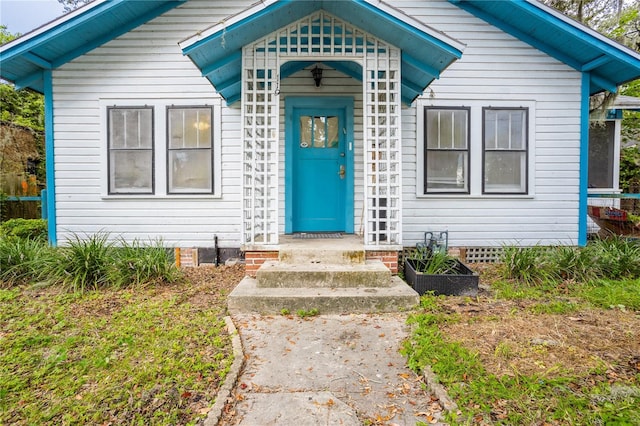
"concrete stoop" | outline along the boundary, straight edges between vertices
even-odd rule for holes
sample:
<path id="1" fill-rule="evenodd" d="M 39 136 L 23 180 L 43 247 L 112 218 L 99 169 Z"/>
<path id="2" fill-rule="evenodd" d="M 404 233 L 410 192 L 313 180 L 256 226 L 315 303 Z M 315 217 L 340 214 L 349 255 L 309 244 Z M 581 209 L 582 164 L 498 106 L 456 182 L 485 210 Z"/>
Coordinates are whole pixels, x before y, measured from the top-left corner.
<path id="1" fill-rule="evenodd" d="M 316 243 L 312 246 L 289 248 L 280 251 L 279 261 L 267 261 L 258 270 L 255 278 L 245 277 L 228 297 L 228 308 L 231 313 L 244 313 L 277 314 L 285 310 L 294 313 L 300 310 L 309 311 L 315 309 L 322 314 L 393 312 L 411 309 L 419 303 L 419 295 L 401 279 L 392 275 L 389 269 L 379 260 L 365 260 L 364 250 L 344 249 L 328 249 Z"/>
<path id="2" fill-rule="evenodd" d="M 321 263 L 292 263 L 273 261 L 265 262 L 257 272 L 257 288 L 321 288 L 325 287 L 332 288 L 345 288 L 350 287 L 354 288 L 367 287 L 388 287 L 392 286 L 390 270 L 381 262 L 377 260 L 353 264 Z"/>
<path id="3" fill-rule="evenodd" d="M 341 240 L 320 239 L 305 241 L 298 241 L 285 237 L 278 249 L 278 261 L 265 261 L 256 272 L 256 278 L 245 277 L 228 297 L 228 308 L 231 313 L 245 313 L 278 314 L 285 310 L 294 313 L 300 310 L 310 311 L 315 309 L 322 314 L 395 312 L 411 309 L 419 303 L 419 296 L 414 290 L 398 277 L 392 276 L 391 271 L 379 260 L 366 260 L 366 253 L 361 240 L 354 236 L 346 236 Z"/>
<path id="4" fill-rule="evenodd" d="M 279 314 L 285 309 L 292 313 L 301 310 L 309 311 L 315 309 L 322 314 L 396 312 L 411 309 L 419 303 L 419 295 L 401 279 L 397 277 L 390 277 L 390 286 L 382 287 L 318 287 L 314 288 L 296 287 L 265 288 L 258 286 L 258 280 L 250 277 L 245 277 L 228 297 L 228 307 L 231 314 L 253 312 L 263 314 Z"/>

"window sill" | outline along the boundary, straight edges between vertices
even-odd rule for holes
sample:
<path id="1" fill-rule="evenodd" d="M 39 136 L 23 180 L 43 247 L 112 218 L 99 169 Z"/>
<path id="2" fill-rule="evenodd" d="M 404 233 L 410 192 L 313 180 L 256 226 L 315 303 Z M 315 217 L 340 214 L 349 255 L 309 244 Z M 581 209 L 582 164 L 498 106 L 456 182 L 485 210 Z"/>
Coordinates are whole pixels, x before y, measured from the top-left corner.
<path id="1" fill-rule="evenodd" d="M 112 195 L 104 195 L 100 198 L 105 201 L 116 200 L 120 201 L 123 200 L 131 201 L 146 200 L 177 200 L 175 199 L 184 200 L 210 200 L 221 199 L 223 196 L 216 194 L 167 194 L 159 195 L 143 194 L 139 195 L 133 194 L 114 194 Z"/>
<path id="2" fill-rule="evenodd" d="M 416 197 L 418 199 L 450 199 L 473 200 L 484 200 L 493 199 L 497 200 L 512 199 L 535 199 L 535 195 L 529 194 L 503 194 L 505 195 L 497 194 L 429 194 L 417 194 Z"/>

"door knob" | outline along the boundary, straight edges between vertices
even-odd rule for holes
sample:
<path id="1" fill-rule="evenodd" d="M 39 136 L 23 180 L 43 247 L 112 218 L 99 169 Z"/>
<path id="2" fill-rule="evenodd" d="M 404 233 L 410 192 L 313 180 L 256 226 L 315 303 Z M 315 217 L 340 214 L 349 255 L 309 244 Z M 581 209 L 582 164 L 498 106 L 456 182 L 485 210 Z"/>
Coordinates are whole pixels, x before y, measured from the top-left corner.
<path id="1" fill-rule="evenodd" d="M 339 173 L 340 179 L 344 179 L 346 174 L 345 167 L 344 165 L 340 165 L 338 175 Z"/>

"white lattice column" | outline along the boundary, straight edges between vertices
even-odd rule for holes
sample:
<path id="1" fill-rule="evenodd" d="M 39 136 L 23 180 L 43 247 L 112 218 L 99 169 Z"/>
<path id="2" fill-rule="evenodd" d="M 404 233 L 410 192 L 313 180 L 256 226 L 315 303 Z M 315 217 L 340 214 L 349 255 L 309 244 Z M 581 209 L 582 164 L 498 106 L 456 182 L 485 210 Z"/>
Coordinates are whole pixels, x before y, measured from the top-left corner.
<path id="1" fill-rule="evenodd" d="M 243 243 L 248 244 L 278 244 L 278 239 L 278 125 L 279 98 L 275 93 L 278 76 L 277 54 L 269 52 L 267 41 L 263 39 L 258 43 L 246 46 L 243 50 L 242 83 L 242 108 L 243 170 Z"/>
<path id="2" fill-rule="evenodd" d="M 365 130 L 364 128 L 365 154 L 366 215 L 365 228 L 365 242 L 369 245 L 402 245 L 401 214 L 401 143 L 400 50 L 374 39 L 368 39 L 363 72 Z"/>

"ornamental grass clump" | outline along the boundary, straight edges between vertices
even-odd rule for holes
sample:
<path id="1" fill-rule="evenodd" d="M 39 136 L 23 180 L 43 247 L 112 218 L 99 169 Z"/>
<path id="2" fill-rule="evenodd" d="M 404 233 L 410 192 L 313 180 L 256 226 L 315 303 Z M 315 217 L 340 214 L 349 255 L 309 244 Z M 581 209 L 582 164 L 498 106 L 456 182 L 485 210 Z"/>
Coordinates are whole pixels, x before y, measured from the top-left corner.
<path id="1" fill-rule="evenodd" d="M 459 274 L 457 257 L 449 255 L 445 250 L 433 250 L 423 247 L 419 247 L 409 259 L 415 266 L 416 272 L 430 275 L 453 274 Z"/>
<path id="2" fill-rule="evenodd" d="M 530 247 L 520 247 L 510 246 L 504 248 L 501 260 L 501 273 L 503 278 L 515 280 L 528 285 L 538 285 L 544 283 L 562 282 L 567 280 L 584 283 L 588 283 L 603 279 L 635 279 L 640 278 L 640 243 L 636 240 L 615 236 L 604 239 L 592 241 L 586 247 L 571 247 L 567 246 L 547 247 L 538 246 Z"/>
<path id="3" fill-rule="evenodd" d="M 173 252 L 165 247 L 161 239 L 152 241 L 147 245 L 142 244 L 139 240 L 135 239 L 131 244 L 121 239 L 121 246 L 115 250 L 116 260 L 119 266 L 117 270 L 118 277 L 118 281 L 132 285 L 138 285 L 156 282 L 175 282 L 181 278 L 180 270 L 175 264 Z"/>
<path id="4" fill-rule="evenodd" d="M 137 240 L 129 244 L 123 239 L 117 242 L 109 241 L 109 234 L 99 233 L 81 239 L 76 235 L 67 246 L 60 248 L 60 261 L 49 268 L 53 279 L 61 283 L 70 291 L 81 292 L 107 287 L 118 288 L 164 282 L 176 282 L 180 277 L 180 271 L 175 265 L 171 251 L 164 247 L 161 240 L 156 241 L 147 246 L 142 244 Z"/>
<path id="5" fill-rule="evenodd" d="M 548 258 L 548 248 L 539 246 L 531 247 L 525 247 L 510 246 L 504 247 L 501 259 L 501 272 L 504 278 L 517 280 L 529 285 L 539 284 L 552 278 L 553 274 Z"/>
<path id="6" fill-rule="evenodd" d="M 36 281 L 36 282 L 46 278 L 46 272 L 42 265 L 52 262 L 55 262 L 56 254 L 54 250 L 50 247 L 44 239 L 39 238 L 33 239 L 14 237 L 5 237 L 0 237 L 0 287 L 10 287 Z"/>
<path id="7" fill-rule="evenodd" d="M 79 292 L 98 289 L 104 287 L 120 287 L 121 283 L 117 269 L 115 249 L 113 243 L 108 241 L 108 234 L 98 233 L 82 239 L 75 234 L 68 246 L 60 248 L 60 261 L 50 266 L 50 271 L 53 279 L 61 283 L 70 291 Z"/>

